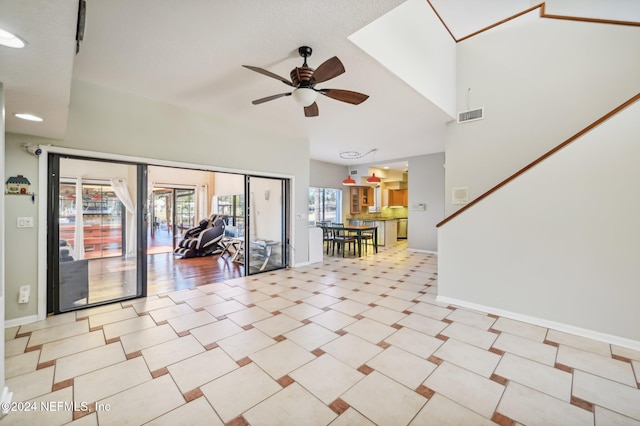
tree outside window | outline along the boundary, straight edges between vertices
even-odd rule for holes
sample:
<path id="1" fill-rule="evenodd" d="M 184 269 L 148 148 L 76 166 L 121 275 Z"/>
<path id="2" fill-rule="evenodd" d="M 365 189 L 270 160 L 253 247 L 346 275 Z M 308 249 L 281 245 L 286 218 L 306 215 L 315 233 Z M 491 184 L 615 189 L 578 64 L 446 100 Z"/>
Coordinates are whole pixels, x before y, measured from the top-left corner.
<path id="1" fill-rule="evenodd" d="M 309 213 L 308 220 L 310 226 L 314 226 L 319 221 L 341 222 L 342 216 L 341 210 L 342 202 L 342 189 L 324 188 L 319 188 L 309 187 Z"/>

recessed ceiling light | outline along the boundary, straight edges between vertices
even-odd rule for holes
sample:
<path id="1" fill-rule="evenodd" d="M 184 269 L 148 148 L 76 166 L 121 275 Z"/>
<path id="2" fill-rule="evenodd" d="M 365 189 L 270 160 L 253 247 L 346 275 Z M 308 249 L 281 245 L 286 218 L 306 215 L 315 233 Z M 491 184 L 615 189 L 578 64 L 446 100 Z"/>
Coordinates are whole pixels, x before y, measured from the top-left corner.
<path id="1" fill-rule="evenodd" d="M 22 39 L 15 35 L 7 31 L 0 29 L 0 45 L 13 48 L 22 48 L 27 44 Z"/>
<path id="2" fill-rule="evenodd" d="M 45 121 L 41 117 L 28 113 L 14 113 L 14 116 L 21 119 L 30 121 L 39 122 Z"/>

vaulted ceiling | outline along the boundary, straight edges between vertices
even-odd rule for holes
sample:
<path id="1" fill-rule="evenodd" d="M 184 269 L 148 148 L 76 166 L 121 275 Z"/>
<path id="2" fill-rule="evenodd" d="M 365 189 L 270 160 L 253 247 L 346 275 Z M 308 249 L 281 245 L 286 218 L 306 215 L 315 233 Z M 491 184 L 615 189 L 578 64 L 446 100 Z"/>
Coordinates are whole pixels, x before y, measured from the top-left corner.
<path id="1" fill-rule="evenodd" d="M 349 150 L 365 152 L 376 148 L 375 160 L 381 162 L 444 150 L 444 124 L 453 118 L 394 72 L 381 58 L 373 58 L 348 37 L 380 18 L 411 3 L 419 13 L 397 13 L 388 26 L 389 34 L 375 34 L 393 44 L 394 34 L 420 32 L 427 16 L 435 9 L 454 37 L 460 38 L 531 7 L 530 0 L 406 0 L 342 0 L 338 2 L 275 0 L 270 1 L 236 0 L 229 2 L 202 0 L 88 0 L 84 38 L 77 56 L 75 43 L 78 0 L 0 0 L 0 28 L 16 33 L 29 43 L 25 49 L 0 48 L 0 78 L 6 91 L 6 131 L 55 138 L 64 138 L 73 78 L 224 118 L 307 139 L 313 159 L 340 164 L 354 163 L 340 158 L 339 152 Z M 313 68 L 333 56 L 339 56 L 346 69 L 345 73 L 323 84 L 324 88 L 347 89 L 371 95 L 367 101 L 356 106 L 321 96 L 318 102 L 320 116 L 306 119 L 301 108 L 288 97 L 253 106 L 251 100 L 288 91 L 288 85 L 246 69 L 240 65 L 258 66 L 288 78 L 291 69 L 303 63 L 296 50 L 303 45 L 311 46 L 314 52 L 307 62 Z M 585 0 L 581 2 L 548 2 L 547 11 L 561 14 L 640 21 L 640 3 L 632 0 L 597 1 Z M 27 111 L 45 117 L 42 123 L 25 122 L 13 117 L 13 113 Z M 415 37 L 416 44 L 397 47 L 420 55 L 420 37 Z"/>

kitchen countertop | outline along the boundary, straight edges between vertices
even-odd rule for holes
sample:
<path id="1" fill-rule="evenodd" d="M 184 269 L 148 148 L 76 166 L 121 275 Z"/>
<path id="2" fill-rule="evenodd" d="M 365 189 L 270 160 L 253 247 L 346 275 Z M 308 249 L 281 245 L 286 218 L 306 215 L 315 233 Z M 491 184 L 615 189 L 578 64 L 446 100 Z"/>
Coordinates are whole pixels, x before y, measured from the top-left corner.
<path id="1" fill-rule="evenodd" d="M 346 220 L 353 220 L 372 221 L 387 221 L 396 220 L 407 219 L 407 217 L 396 217 L 392 218 L 371 218 L 363 219 L 357 218 L 359 219 L 353 218 L 349 218 Z"/>

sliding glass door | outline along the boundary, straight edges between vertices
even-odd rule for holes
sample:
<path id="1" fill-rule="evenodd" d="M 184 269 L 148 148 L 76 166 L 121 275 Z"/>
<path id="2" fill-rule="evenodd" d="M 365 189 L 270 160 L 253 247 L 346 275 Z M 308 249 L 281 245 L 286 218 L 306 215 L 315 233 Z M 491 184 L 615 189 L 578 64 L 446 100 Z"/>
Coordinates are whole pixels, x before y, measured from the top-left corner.
<path id="1" fill-rule="evenodd" d="M 286 267 L 288 263 L 288 226 L 287 219 L 289 215 L 287 210 L 288 202 L 288 180 L 284 179 L 246 176 L 246 191 L 249 201 L 246 215 L 247 230 L 245 237 L 245 244 L 247 248 L 246 263 L 246 271 L 248 275 Z"/>
<path id="2" fill-rule="evenodd" d="M 48 285 L 48 312 L 62 312 L 144 295 L 144 280 L 146 264 L 143 260 L 146 228 L 143 224 L 143 216 L 136 213 L 143 211 L 142 202 L 144 195 L 144 166 L 139 165 L 65 157 L 52 153 L 49 158 L 49 184 Z"/>
<path id="3" fill-rule="evenodd" d="M 286 267 L 289 263 L 289 180 L 213 172 L 211 176 L 195 176 L 193 184 L 172 181 L 168 176 L 185 179 L 185 173 L 170 174 L 164 167 L 157 175 L 167 180 L 160 184 L 151 181 L 148 176 L 150 165 L 75 157 L 58 154 L 49 154 L 48 220 L 47 313 L 59 313 L 147 295 L 147 253 L 163 253 L 171 269 L 174 265 L 173 250 L 187 229 L 191 229 L 213 212 L 226 215 L 225 243 L 233 245 L 233 249 L 223 253 L 212 263 L 229 270 L 244 268 L 244 275 L 256 274 Z M 190 266 L 185 260 L 181 265 Z"/>
<path id="4" fill-rule="evenodd" d="M 192 228 L 202 219 L 206 219 L 206 217 L 198 218 L 196 216 L 195 193 L 195 189 L 174 189 L 174 218 L 173 223 L 175 224 L 174 231 L 175 241 L 174 249 L 183 237 L 185 231 L 186 231 Z"/>

